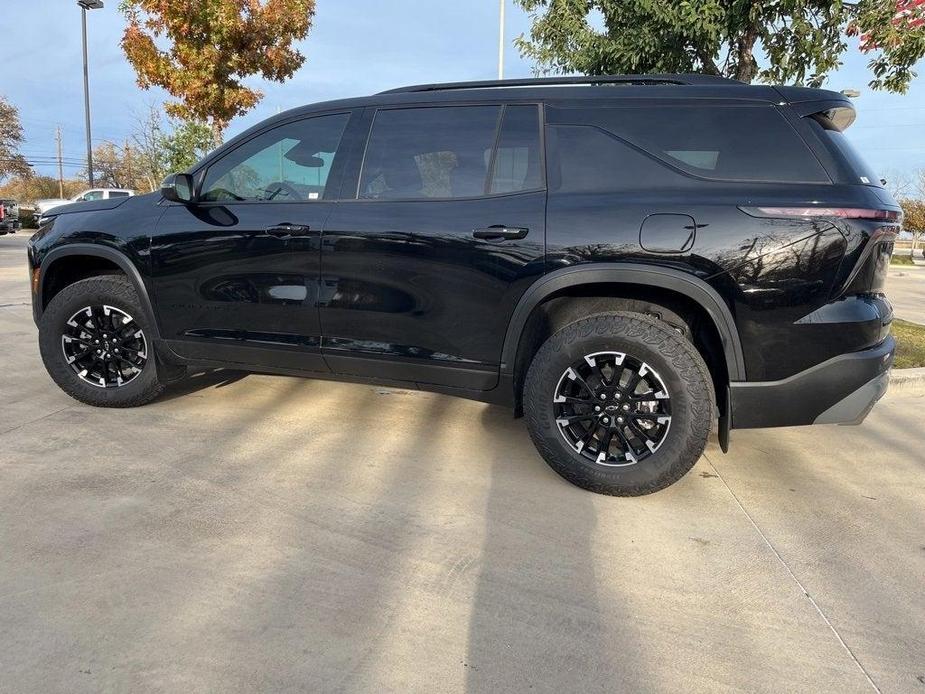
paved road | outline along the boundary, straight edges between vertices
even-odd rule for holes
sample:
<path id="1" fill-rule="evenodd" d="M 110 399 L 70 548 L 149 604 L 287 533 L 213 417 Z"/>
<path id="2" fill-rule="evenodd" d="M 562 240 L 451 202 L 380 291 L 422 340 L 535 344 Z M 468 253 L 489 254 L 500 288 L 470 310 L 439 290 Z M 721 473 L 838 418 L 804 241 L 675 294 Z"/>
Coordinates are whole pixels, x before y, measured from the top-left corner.
<path id="1" fill-rule="evenodd" d="M 690 474 L 667 491 L 639 499 L 610 499 L 574 489 L 551 472 L 534 452 L 523 426 L 500 408 L 435 395 L 276 377 L 216 375 L 186 383 L 147 408 L 120 411 L 88 408 L 70 400 L 47 379 L 37 356 L 20 237 L 0 239 L 0 357 L 5 368 L 0 403 L 0 692 L 180 691 L 445 692 L 578 691 L 925 692 L 925 457 L 921 454 L 923 398 L 889 396 L 862 427 L 735 432 L 730 455 L 712 446 Z"/>
<path id="2" fill-rule="evenodd" d="M 889 268 L 886 290 L 897 317 L 925 325 L 925 264 L 920 263 L 916 266 L 893 266 Z"/>

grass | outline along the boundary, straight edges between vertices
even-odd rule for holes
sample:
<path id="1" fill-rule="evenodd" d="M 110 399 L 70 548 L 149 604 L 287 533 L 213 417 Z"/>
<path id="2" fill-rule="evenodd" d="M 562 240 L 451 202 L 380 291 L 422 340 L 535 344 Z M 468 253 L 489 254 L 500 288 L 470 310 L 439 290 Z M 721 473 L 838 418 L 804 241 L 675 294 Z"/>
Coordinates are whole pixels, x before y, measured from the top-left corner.
<path id="1" fill-rule="evenodd" d="M 925 326 L 897 319 L 892 322 L 892 333 L 896 340 L 897 346 L 894 367 L 899 368 L 908 368 L 925 367 Z"/>
<path id="2" fill-rule="evenodd" d="M 890 260 L 890 265 L 905 265 L 909 266 L 914 265 L 913 259 L 911 254 L 907 255 L 903 254 L 893 254 Z"/>

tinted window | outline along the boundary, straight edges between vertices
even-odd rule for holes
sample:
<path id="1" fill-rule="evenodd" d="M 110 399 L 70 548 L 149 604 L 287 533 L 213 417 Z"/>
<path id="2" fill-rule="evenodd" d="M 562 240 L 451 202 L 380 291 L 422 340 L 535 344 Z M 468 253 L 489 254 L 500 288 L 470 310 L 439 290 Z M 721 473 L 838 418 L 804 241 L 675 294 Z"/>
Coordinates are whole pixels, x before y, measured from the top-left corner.
<path id="1" fill-rule="evenodd" d="M 317 200 L 323 198 L 332 163 L 348 118 L 347 113 L 313 118 L 286 124 L 265 132 L 238 147 L 209 167 L 201 191 L 201 198 L 208 201 L 266 201 L 284 202 Z"/>
<path id="2" fill-rule="evenodd" d="M 124 197 L 129 196 L 129 193 L 124 191 L 110 191 L 109 196 L 111 197 L 109 198 L 118 197 Z"/>
<path id="3" fill-rule="evenodd" d="M 829 178 L 818 161 L 796 132 L 774 107 L 706 106 L 666 106 L 658 108 L 601 109 L 599 117 L 601 126 L 680 169 L 699 176 L 728 180 L 829 182 Z"/>
<path id="4" fill-rule="evenodd" d="M 820 116 L 809 119 L 819 135 L 835 153 L 838 157 L 844 161 L 857 178 L 854 182 L 877 186 L 881 186 L 879 175 L 866 163 L 845 135 L 825 118 Z"/>
<path id="5" fill-rule="evenodd" d="M 683 184 L 689 180 L 628 145 L 609 133 L 592 126 L 555 126 L 549 128 L 552 151 L 552 165 L 556 170 L 550 174 L 550 188 L 565 192 L 601 192 L 646 189 L 673 182 Z"/>
<path id="6" fill-rule="evenodd" d="M 490 192 L 495 193 L 506 193 L 540 188 L 542 184 L 538 108 L 533 105 L 517 105 L 505 107 L 498 144 L 495 156 L 494 167 Z"/>
<path id="7" fill-rule="evenodd" d="M 491 151 L 494 145 L 500 106 L 472 106 L 382 110 L 377 113 L 369 139 L 359 186 L 359 197 L 369 199 L 453 198 L 485 195 Z"/>

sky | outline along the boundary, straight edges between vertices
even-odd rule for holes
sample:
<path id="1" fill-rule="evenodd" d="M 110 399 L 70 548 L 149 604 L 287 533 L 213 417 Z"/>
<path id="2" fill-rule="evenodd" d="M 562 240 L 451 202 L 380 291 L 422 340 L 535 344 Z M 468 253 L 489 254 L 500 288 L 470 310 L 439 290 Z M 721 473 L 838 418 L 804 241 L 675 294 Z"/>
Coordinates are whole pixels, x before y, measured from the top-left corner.
<path id="1" fill-rule="evenodd" d="M 264 92 L 265 98 L 254 110 L 234 120 L 225 134 L 228 138 L 280 110 L 323 100 L 362 95 L 406 84 L 495 78 L 497 74 L 498 30 L 498 0 L 353 0 L 318 0 L 313 27 L 307 39 L 298 45 L 307 60 L 291 79 L 282 84 L 252 78 L 246 82 Z M 66 176 L 78 173 L 85 151 L 80 16 L 76 0 L 5 0 L 3 60 L 0 64 L 0 93 L 19 108 L 27 140 L 21 151 L 34 161 L 50 161 L 55 153 L 55 126 L 61 126 Z M 855 102 L 859 117 L 847 134 L 880 175 L 897 177 L 925 167 L 925 63 L 906 96 L 869 90 L 867 59 L 852 42 L 841 69 L 829 77 L 827 89 L 860 89 L 861 95 Z M 118 46 L 125 23 L 117 8 L 119 0 L 105 0 L 105 8 L 88 12 L 92 129 L 94 144 L 108 140 L 120 143 L 130 136 L 135 123 L 151 104 L 158 105 L 170 96 L 158 89 L 143 91 L 137 87 L 133 71 Z M 529 77 L 533 65 L 520 57 L 512 41 L 529 30 L 529 17 L 511 0 L 506 0 L 505 77 Z M 55 165 L 36 165 L 37 172 L 56 176 Z"/>

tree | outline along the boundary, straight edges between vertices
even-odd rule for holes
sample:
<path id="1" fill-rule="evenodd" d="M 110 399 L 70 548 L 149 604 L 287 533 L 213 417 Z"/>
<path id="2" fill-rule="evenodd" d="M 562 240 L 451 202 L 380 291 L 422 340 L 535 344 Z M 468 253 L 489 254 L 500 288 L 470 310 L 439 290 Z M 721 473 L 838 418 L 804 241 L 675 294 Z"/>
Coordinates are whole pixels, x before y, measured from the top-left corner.
<path id="1" fill-rule="evenodd" d="M 30 175 L 26 177 L 13 177 L 0 187 L 0 198 L 11 198 L 16 200 L 22 205 L 27 206 L 40 199 L 59 198 L 58 178 L 41 175 Z M 78 179 L 65 179 L 64 184 L 64 196 L 67 198 L 77 194 L 86 188 L 88 182 Z"/>
<path id="2" fill-rule="evenodd" d="M 162 87 L 179 101 L 167 105 L 168 113 L 178 118 L 210 122 L 214 145 L 220 144 L 223 131 L 232 118 L 249 110 L 263 97 L 261 93 L 244 85 L 242 79 L 258 74 L 266 79 L 281 82 L 288 78 L 304 63 L 305 57 L 291 46 L 293 42 L 306 37 L 311 27 L 315 0 L 201 0 L 179 3 L 172 0 L 123 0 L 120 7 L 128 22 L 121 43 L 128 60 L 136 70 L 139 86 L 145 89 L 155 86 Z"/>
<path id="3" fill-rule="evenodd" d="M 8 102 L 4 97 L 0 96 L 0 179 L 11 176 L 29 177 L 32 173 L 31 168 L 26 160 L 18 150 L 24 139 L 18 109 Z"/>
<path id="4" fill-rule="evenodd" d="M 516 0 L 533 16 L 529 39 L 521 35 L 516 42 L 522 54 L 537 61 L 537 72 L 576 72 L 585 74 L 701 72 L 750 82 L 757 78 L 764 82 L 822 85 L 828 73 L 840 66 L 840 58 L 847 49 L 846 35 L 861 35 L 861 50 L 876 53 L 869 63 L 873 76 L 869 86 L 904 93 L 915 74 L 911 68 L 925 53 L 925 7 L 914 0 L 860 0 L 855 4 L 842 0 L 782 0 L 768 4 L 738 0 L 683 0 L 675 3 L 658 0 Z M 766 67 L 759 66 L 758 57 L 765 58 Z"/>
<path id="5" fill-rule="evenodd" d="M 93 151 L 93 158 L 94 178 L 97 185 L 102 187 L 123 188 L 135 188 L 134 173 L 138 173 L 138 168 L 133 174 L 132 167 L 132 152 L 130 146 L 120 147 L 114 143 L 106 141 L 96 146 Z"/>
<path id="6" fill-rule="evenodd" d="M 143 190 L 154 191 L 169 172 L 163 145 L 165 135 L 160 110 L 156 105 L 149 104 L 146 115 L 140 117 L 136 116 L 136 124 L 131 138 L 135 150 L 138 154 L 138 164 L 139 174 L 143 180 Z"/>
<path id="7" fill-rule="evenodd" d="M 907 231 L 911 232 L 913 236 L 912 247 L 912 255 L 914 256 L 918 241 L 925 240 L 925 200 L 921 199 L 904 199 L 899 202 L 903 210 L 903 228 Z"/>
<path id="8" fill-rule="evenodd" d="M 183 171 L 191 167 L 212 149 L 213 141 L 211 130 L 207 123 L 200 121 L 185 120 L 185 121 L 172 121 L 173 131 L 162 138 L 162 144 L 168 171 L 173 172 Z"/>

